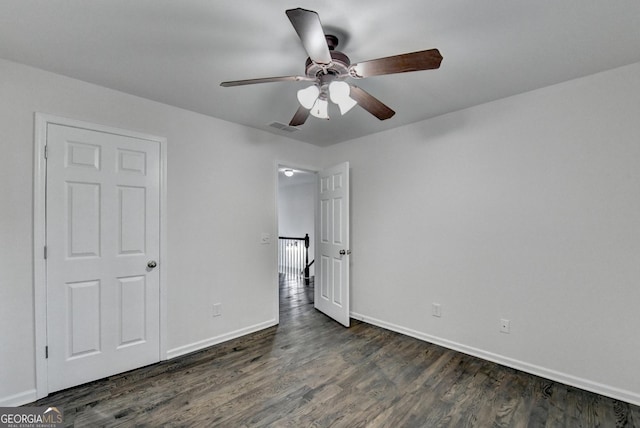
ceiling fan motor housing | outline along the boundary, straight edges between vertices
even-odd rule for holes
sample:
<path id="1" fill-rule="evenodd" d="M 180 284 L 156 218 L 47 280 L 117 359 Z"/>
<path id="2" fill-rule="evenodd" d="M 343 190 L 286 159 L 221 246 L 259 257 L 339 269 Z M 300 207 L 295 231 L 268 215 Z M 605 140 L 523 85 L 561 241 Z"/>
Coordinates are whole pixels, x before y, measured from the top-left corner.
<path id="1" fill-rule="evenodd" d="M 323 75 L 330 74 L 336 77 L 349 76 L 349 67 L 351 64 L 349 57 L 341 52 L 334 50 L 338 43 L 337 37 L 330 35 L 325 35 L 329 49 L 329 52 L 332 59 L 331 63 L 327 65 L 314 63 L 311 58 L 307 58 L 305 66 L 305 71 L 307 76 L 313 78 L 319 78 Z"/>

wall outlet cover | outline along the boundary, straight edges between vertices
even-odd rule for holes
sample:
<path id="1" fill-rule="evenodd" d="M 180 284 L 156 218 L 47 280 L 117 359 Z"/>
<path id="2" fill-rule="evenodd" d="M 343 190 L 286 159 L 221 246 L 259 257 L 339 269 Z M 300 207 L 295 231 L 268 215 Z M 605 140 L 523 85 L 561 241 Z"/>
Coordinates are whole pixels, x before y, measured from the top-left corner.
<path id="1" fill-rule="evenodd" d="M 510 321 L 506 319 L 501 319 L 500 322 L 500 331 L 503 333 L 510 333 Z"/>

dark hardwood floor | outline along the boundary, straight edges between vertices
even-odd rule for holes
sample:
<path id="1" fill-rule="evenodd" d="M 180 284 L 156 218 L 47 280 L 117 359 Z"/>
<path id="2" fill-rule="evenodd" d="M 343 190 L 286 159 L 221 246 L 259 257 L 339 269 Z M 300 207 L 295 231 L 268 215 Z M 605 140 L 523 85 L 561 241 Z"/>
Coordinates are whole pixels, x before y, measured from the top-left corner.
<path id="1" fill-rule="evenodd" d="M 31 405 L 51 405 L 63 408 L 67 426 L 105 426 L 309 427 L 640 427 L 640 407 L 621 402 L 524 373 L 356 321 L 348 330 L 313 309 L 313 289 L 293 279 L 281 278 L 280 325 L 179 358 L 56 393 Z"/>

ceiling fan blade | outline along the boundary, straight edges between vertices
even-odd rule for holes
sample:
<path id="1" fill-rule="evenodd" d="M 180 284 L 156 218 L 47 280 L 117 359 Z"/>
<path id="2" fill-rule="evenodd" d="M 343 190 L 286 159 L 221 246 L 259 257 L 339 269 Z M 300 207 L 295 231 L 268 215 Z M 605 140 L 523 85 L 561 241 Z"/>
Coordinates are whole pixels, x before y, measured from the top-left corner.
<path id="1" fill-rule="evenodd" d="M 354 64 L 350 68 L 351 77 L 363 78 L 373 76 L 433 69 L 439 68 L 443 58 L 438 49 L 427 50 L 414 52 L 366 61 Z"/>
<path id="2" fill-rule="evenodd" d="M 311 111 L 302 106 L 299 106 L 298 110 L 296 112 L 291 120 L 289 124 L 289 126 L 299 126 L 305 123 Z"/>
<path id="3" fill-rule="evenodd" d="M 350 85 L 350 97 L 354 99 L 360 106 L 379 119 L 384 120 L 388 119 L 395 115 L 395 111 L 394 111 L 379 100 L 357 86 Z"/>
<path id="4" fill-rule="evenodd" d="M 317 13 L 313 11 L 298 8 L 286 10 L 287 15 L 298 35 L 306 51 L 313 62 L 319 64 L 329 64 L 332 60 L 325 36 L 324 31 Z"/>
<path id="5" fill-rule="evenodd" d="M 305 76 L 280 76 L 282 77 L 277 77 L 261 78 L 241 80 L 220 82 L 220 86 L 225 87 L 229 87 L 247 85 L 263 83 L 275 82 L 296 81 L 314 81 L 316 79 Z"/>

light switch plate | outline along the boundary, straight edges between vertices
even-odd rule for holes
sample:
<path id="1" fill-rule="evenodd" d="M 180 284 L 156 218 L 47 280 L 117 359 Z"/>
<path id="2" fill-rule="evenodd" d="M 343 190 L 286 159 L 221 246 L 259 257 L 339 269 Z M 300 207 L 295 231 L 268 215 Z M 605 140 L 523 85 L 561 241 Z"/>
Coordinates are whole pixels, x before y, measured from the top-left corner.
<path id="1" fill-rule="evenodd" d="M 222 315 L 221 313 L 222 307 L 221 303 L 217 303 L 213 305 L 213 317 L 217 317 Z"/>
<path id="2" fill-rule="evenodd" d="M 441 317 L 442 315 L 441 309 L 441 305 L 438 303 L 433 303 L 432 306 L 432 316 L 437 317 Z"/>

